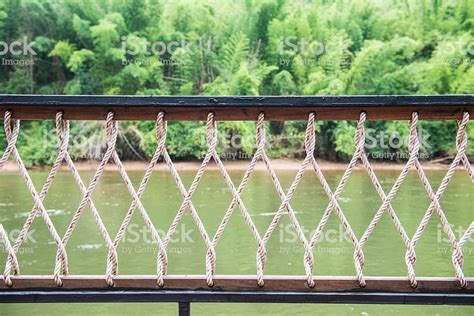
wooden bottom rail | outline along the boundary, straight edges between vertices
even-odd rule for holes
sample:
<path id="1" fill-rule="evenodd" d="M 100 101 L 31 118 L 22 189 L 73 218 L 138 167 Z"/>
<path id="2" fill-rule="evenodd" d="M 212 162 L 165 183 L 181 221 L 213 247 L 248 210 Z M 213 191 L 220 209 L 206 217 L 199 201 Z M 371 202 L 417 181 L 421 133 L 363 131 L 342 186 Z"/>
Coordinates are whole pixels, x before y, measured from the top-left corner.
<path id="1" fill-rule="evenodd" d="M 305 277 L 293 276 L 265 276 L 265 287 L 258 287 L 255 276 L 235 275 L 215 276 L 213 288 L 208 287 L 205 276 L 189 275 L 170 275 L 165 277 L 165 286 L 161 289 L 157 284 L 156 276 L 128 276 L 124 275 L 114 277 L 114 287 L 109 287 L 105 281 L 104 276 L 82 275 L 62 277 L 64 287 L 58 288 L 55 284 L 52 276 L 25 276 L 12 276 L 13 287 L 7 287 L 1 279 L 0 286 L 1 292 L 18 290 L 41 289 L 47 291 L 70 290 L 80 290 L 109 291 L 115 289 L 153 290 L 232 291 L 254 291 L 258 292 L 273 291 L 314 292 L 380 292 L 409 293 L 474 294 L 474 278 L 467 278 L 468 284 L 467 288 L 460 288 L 456 279 L 447 277 L 417 277 L 418 287 L 414 290 L 410 285 L 406 277 L 366 277 L 367 287 L 361 288 L 355 277 L 331 276 L 323 276 L 315 277 L 316 287 L 308 288 Z"/>

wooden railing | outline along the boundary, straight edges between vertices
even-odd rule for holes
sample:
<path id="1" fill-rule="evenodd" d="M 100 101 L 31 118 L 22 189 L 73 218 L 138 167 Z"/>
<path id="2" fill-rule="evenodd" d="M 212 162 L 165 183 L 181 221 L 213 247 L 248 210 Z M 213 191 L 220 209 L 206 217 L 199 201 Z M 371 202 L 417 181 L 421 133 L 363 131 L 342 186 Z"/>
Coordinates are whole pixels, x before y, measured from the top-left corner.
<path id="1" fill-rule="evenodd" d="M 193 183 L 189 189 L 184 187 L 166 150 L 166 120 L 207 120 L 208 152 L 195 179 L 196 186 L 209 160 L 215 160 L 233 196 L 233 203 L 227 214 L 232 214 L 234 208 L 239 208 L 258 245 L 256 276 L 215 275 L 215 248 L 220 236 L 213 237 L 201 225 L 200 231 L 206 245 L 206 273 L 199 276 L 179 276 L 166 274 L 167 261 L 165 248 L 157 257 L 157 275 L 118 275 L 114 239 L 101 224 L 99 212 L 94 215 L 109 249 L 106 275 L 96 276 L 90 275 L 74 276 L 67 273 L 67 236 L 55 238 L 58 251 L 55 273 L 50 276 L 21 275 L 15 268 L 15 253 L 21 242 L 10 245 L 6 237 L 3 241 L 9 254 L 3 280 L 0 286 L 0 302 L 119 301 L 179 301 L 182 311 L 189 310 L 189 302 L 205 301 L 240 302 L 387 303 L 474 304 L 474 278 L 464 275 L 464 260 L 462 248 L 474 230 L 473 222 L 458 241 L 454 235 L 438 202 L 455 170 L 463 167 L 473 179 L 472 169 L 466 154 L 467 139 L 466 128 L 474 108 L 474 95 L 438 96 L 247 97 L 176 97 L 0 95 L 0 110 L 10 121 L 6 124 L 8 143 L 2 164 L 10 155 L 18 161 L 14 140 L 15 125 L 20 120 L 56 120 L 61 149 L 56 164 L 66 162 L 72 169 L 74 164 L 67 155 L 68 120 L 106 120 L 107 151 L 101 164 L 105 165 L 110 160 L 120 165 L 120 159 L 115 152 L 116 127 L 120 120 L 157 120 L 157 151 L 149 167 L 150 172 L 161 157 L 165 159 L 183 195 L 183 204 L 177 215 L 175 224 L 179 223 L 183 212 L 189 209 L 198 226 L 203 224 L 192 204 Z M 291 207 L 291 196 L 307 168 L 313 168 L 330 201 L 326 214 L 336 213 L 350 237 L 355 249 L 354 259 L 357 275 L 346 277 L 313 275 L 314 260 L 312 252 L 317 235 L 308 239 L 301 233 L 299 238 L 305 250 L 304 261 L 306 276 L 264 276 L 266 253 L 265 244 L 273 231 L 271 227 L 265 232 L 257 232 L 240 196 L 246 183 L 245 177 L 251 174 L 257 160 L 263 160 L 283 201 L 271 225 L 276 225 L 281 216 L 289 215 L 296 230 L 301 229 Z M 384 192 L 364 152 L 364 124 L 366 120 L 409 120 L 410 136 L 409 157 L 396 183 L 389 192 Z M 308 124 L 305 139 L 306 156 L 289 191 L 283 191 L 265 153 L 264 120 L 307 120 Z M 355 138 L 356 151 L 338 187 L 333 191 L 327 184 L 314 156 L 314 133 L 313 124 L 315 120 L 358 120 Z M 424 175 L 423 168 L 418 159 L 417 120 L 456 120 L 460 123 L 456 141 L 457 153 L 440 187 L 435 191 Z M 384 211 L 389 213 L 407 248 L 406 263 L 408 276 L 392 277 L 373 277 L 364 275 L 363 247 Z M 257 150 L 240 186 L 232 182 L 215 150 L 216 120 L 257 120 Z M 355 236 L 337 201 L 338 195 L 343 189 L 348 176 L 358 161 L 366 168 L 381 199 L 381 206 L 363 236 Z M 439 216 L 453 248 L 452 261 L 456 274 L 452 277 L 417 277 L 415 273 L 416 244 L 431 216 Z M 410 169 L 416 169 L 431 200 L 431 204 L 414 236 L 408 236 L 390 203 Z M 134 201 L 129 212 L 139 211 L 152 232 L 154 227 L 140 201 L 141 189 L 128 186 L 129 191 Z M 83 205 L 92 203 L 90 196 L 103 170 L 97 170 L 98 178 L 87 185 L 75 176 L 83 194 Z M 35 206 L 31 214 L 42 211 L 42 195 L 34 187 L 31 191 Z M 155 240 L 157 247 L 166 248 L 166 241 L 157 236 Z M 327 220 L 323 218 L 315 231 L 321 232 Z M 125 182 L 130 182 L 124 169 L 120 169 Z M 50 231 L 54 237 L 55 229 L 51 221 Z M 31 181 L 25 168 L 25 182 Z M 226 223 L 224 218 L 222 222 L 222 234 Z M 146 186 L 148 178 L 141 182 Z M 48 222 L 47 213 L 42 216 Z M 123 229 L 129 223 L 125 219 Z"/>
<path id="2" fill-rule="evenodd" d="M 164 111 L 168 120 L 206 120 L 208 112 L 214 112 L 217 120 L 256 120 L 260 112 L 264 112 L 266 120 L 274 121 L 295 120 L 306 120 L 309 112 L 316 112 L 318 120 L 358 120 L 361 111 L 366 111 L 369 120 L 409 120 L 414 111 L 418 112 L 421 120 L 452 120 L 461 119 L 463 111 L 471 112 L 474 107 L 474 95 L 406 96 L 298 96 L 291 97 L 281 96 L 237 96 L 233 97 L 225 96 L 160 96 L 156 97 L 138 96 L 52 96 L 30 95 L 0 95 L 0 109 L 2 113 L 9 109 L 15 112 L 15 118 L 22 119 L 54 119 L 58 110 L 64 111 L 64 118 L 70 120 L 105 120 L 108 111 L 114 111 L 116 120 L 155 120 L 158 112 Z"/>

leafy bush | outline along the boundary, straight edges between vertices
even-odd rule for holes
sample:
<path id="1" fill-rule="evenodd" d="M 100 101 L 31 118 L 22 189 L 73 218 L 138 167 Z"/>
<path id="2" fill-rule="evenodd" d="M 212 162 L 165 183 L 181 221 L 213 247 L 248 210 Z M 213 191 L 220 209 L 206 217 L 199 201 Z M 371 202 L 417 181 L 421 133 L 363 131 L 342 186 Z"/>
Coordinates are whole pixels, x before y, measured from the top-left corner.
<path id="1" fill-rule="evenodd" d="M 474 93 L 473 41 L 474 2 L 470 0 L 423 1 L 373 0 L 357 0 L 301 1 L 277 0 L 228 2 L 180 0 L 123 0 L 111 1 L 75 0 L 47 1 L 25 0 L 21 1 L 4 1 L 0 6 L 0 33 L 6 42 L 15 41 L 27 34 L 29 40 L 34 40 L 36 55 L 26 56 L 35 63 L 30 67 L 6 67 L 0 74 L 0 92 L 5 93 L 139 95 L 311 95 L 435 94 Z M 24 122 L 18 145 L 25 161 L 30 165 L 50 164 L 57 148 L 52 122 Z M 167 144 L 171 155 L 179 160 L 200 158 L 206 149 L 204 124 L 200 122 L 170 122 Z M 349 158 L 353 151 L 354 122 L 318 122 L 318 156 L 333 160 Z M 156 147 L 154 122 L 122 122 L 117 146 L 124 159 L 148 159 Z M 295 157 L 303 154 L 304 122 L 268 123 L 269 152 L 272 157 Z M 98 158 L 104 148 L 103 124 L 98 122 L 73 122 L 70 151 L 76 159 Z M 220 154 L 253 153 L 255 122 L 221 122 L 219 148 Z M 452 122 L 423 122 L 418 127 L 431 136 L 430 158 L 454 153 L 456 124 Z M 408 132 L 406 122 L 368 122 L 367 126 L 376 132 L 385 131 L 382 137 L 386 142 L 392 133 L 406 137 Z M 380 143 L 368 149 L 369 153 L 381 154 L 387 150 Z M 0 130 L 0 141 L 5 149 L 5 134 Z M 398 151 L 406 153 L 406 144 L 402 144 Z M 25 56 L 5 56 L 16 60 Z M 236 145 L 231 143 L 237 139 L 244 143 Z M 468 138 L 474 139 L 471 129 Z"/>

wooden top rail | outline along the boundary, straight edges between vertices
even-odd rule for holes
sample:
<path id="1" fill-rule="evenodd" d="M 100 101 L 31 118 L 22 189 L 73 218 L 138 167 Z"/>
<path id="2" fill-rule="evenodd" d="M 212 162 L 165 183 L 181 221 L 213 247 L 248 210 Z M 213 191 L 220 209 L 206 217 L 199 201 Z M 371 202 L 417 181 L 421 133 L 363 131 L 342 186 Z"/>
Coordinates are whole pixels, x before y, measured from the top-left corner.
<path id="1" fill-rule="evenodd" d="M 265 276 L 265 287 L 258 287 L 255 276 L 235 275 L 215 275 L 213 288 L 206 285 L 206 276 L 194 275 L 165 275 L 165 287 L 158 287 L 157 278 L 149 275 L 123 275 L 114 277 L 114 289 L 145 289 L 182 290 L 245 291 L 249 290 L 258 291 L 283 291 L 306 292 L 324 292 L 353 291 L 407 293 L 465 293 L 474 294 L 474 288 L 470 285 L 474 282 L 474 278 L 467 278 L 468 288 L 461 288 L 456 278 L 446 277 L 419 277 L 417 289 L 412 288 L 406 277 L 382 277 L 366 276 L 367 287 L 361 288 L 356 277 L 340 276 L 319 276 L 315 277 L 316 284 L 314 288 L 308 287 L 306 277 L 300 276 Z M 63 285 L 60 289 L 55 283 L 52 276 L 43 276 L 35 275 L 31 276 L 23 275 L 21 276 L 12 276 L 13 286 L 8 288 L 4 283 L 0 281 L 0 290 L 16 290 L 47 289 L 51 290 L 66 289 L 81 289 L 110 290 L 103 275 L 80 275 L 62 276 Z"/>
<path id="2" fill-rule="evenodd" d="M 474 112 L 474 95 L 423 95 L 383 96 L 70 96 L 69 96 L 31 95 L 0 95 L 0 111 L 12 110 L 14 119 L 53 119 L 58 111 L 64 111 L 64 119 L 79 120 L 104 120 L 109 111 L 114 111 L 116 120 L 155 120 L 158 112 L 165 111 L 167 120 L 205 120 L 209 112 L 214 112 L 216 120 L 255 120 L 260 112 L 265 112 L 266 120 L 294 120 L 307 119 L 308 113 L 315 112 L 317 120 L 357 120 L 361 111 L 366 111 L 368 120 L 409 120 L 413 111 L 418 112 L 420 119 L 447 120 L 461 119 L 464 111 Z"/>

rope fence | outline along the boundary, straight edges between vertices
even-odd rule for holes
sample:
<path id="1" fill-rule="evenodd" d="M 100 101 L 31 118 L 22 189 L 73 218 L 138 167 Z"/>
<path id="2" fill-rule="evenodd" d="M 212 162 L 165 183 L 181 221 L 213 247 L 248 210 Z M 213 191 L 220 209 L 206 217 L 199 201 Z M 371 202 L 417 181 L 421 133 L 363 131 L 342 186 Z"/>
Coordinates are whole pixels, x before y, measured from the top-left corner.
<path id="1" fill-rule="evenodd" d="M 20 130 L 20 120 L 14 119 L 12 111 L 5 111 L 4 116 L 4 126 L 7 144 L 0 161 L 0 171 L 11 156 L 16 161 L 34 204 L 16 240 L 11 244 L 5 229 L 0 224 L 0 239 L 4 246 L 7 256 L 2 280 L 8 288 L 14 286 L 13 276 L 20 276 L 20 268 L 16 255 L 27 235 L 35 218 L 40 214 L 57 248 L 53 277 L 55 285 L 59 287 L 63 286 L 63 278 L 69 275 L 69 265 L 66 247 L 86 207 L 90 208 L 95 222 L 108 250 L 106 268 L 103 278 L 107 285 L 112 287 L 119 273 L 119 259 L 117 249 L 135 212 L 139 213 L 151 235 L 158 252 L 156 258 L 156 282 L 159 287 L 166 286 L 168 259 L 166 250 L 184 215 L 188 210 L 197 227 L 206 247 L 205 262 L 205 276 L 208 287 L 214 286 L 217 257 L 216 248 L 236 207 L 240 212 L 257 245 L 255 285 L 265 288 L 265 266 L 268 255 L 266 246 L 282 217 L 287 214 L 304 251 L 303 260 L 306 284 L 310 288 L 317 286 L 317 261 L 313 253 L 316 245 L 333 212 L 339 219 L 354 248 L 353 260 L 358 284 L 362 288 L 366 286 L 364 247 L 386 211 L 389 215 L 406 248 L 405 261 L 407 272 L 406 280 L 413 289 L 417 288 L 419 281 L 416 275 L 416 246 L 432 217 L 437 216 L 452 247 L 452 263 L 455 273 L 455 278 L 461 288 L 468 287 L 468 281 L 463 271 L 464 261 L 463 247 L 474 232 L 474 222 L 471 223 L 460 239 L 457 238 L 440 204 L 440 200 L 456 170 L 463 167 L 474 182 L 474 172 L 466 154 L 468 138 L 467 127 L 470 117 L 468 112 L 464 112 L 458 124 L 456 139 L 456 154 L 440 184 L 436 190 L 432 187 L 419 160 L 420 142 L 417 129 L 420 115 L 414 111 L 408 124 L 409 130 L 408 149 L 409 157 L 391 188 L 385 192 L 365 152 L 367 112 L 360 112 L 354 137 L 355 151 L 336 188 L 331 189 L 314 155 L 316 139 L 315 120 L 318 115 L 315 111 L 308 114 L 304 142 L 305 156 L 288 190 L 284 190 L 266 151 L 265 113 L 261 112 L 257 118 L 255 139 L 256 149 L 239 185 L 234 184 L 217 151 L 217 126 L 214 112 L 208 112 L 206 123 L 206 133 L 207 151 L 190 186 L 186 188 L 166 148 L 167 124 L 165 112 L 159 112 L 156 119 L 156 137 L 157 147 L 138 187 L 134 187 L 116 151 L 118 124 L 113 111 L 108 112 L 105 123 L 106 150 L 89 184 L 84 183 L 68 151 L 70 134 L 69 121 L 65 119 L 63 111 L 57 112 L 55 120 L 59 151 L 44 184 L 38 194 L 16 145 Z M 161 159 L 167 165 L 183 200 L 166 234 L 161 238 L 141 200 L 155 167 Z M 356 236 L 338 200 L 358 162 L 366 170 L 381 202 L 380 206 L 360 238 Z M 116 165 L 130 195 L 132 202 L 115 236 L 110 235 L 92 199 L 92 195 L 106 167 L 111 161 Z M 215 162 L 232 196 L 232 200 L 213 236 L 206 229 L 192 200 L 194 194 L 211 160 Z M 267 229 L 263 232 L 258 230 L 242 199 L 243 194 L 259 160 L 263 162 L 281 201 L 280 205 Z M 70 170 L 82 196 L 79 204 L 62 238 L 45 209 L 43 202 L 60 168 L 65 163 Z M 307 238 L 291 205 L 291 200 L 305 173 L 309 168 L 315 174 L 329 200 L 328 204 L 313 234 Z M 415 169 L 431 202 L 418 225 L 414 235 L 410 237 L 398 217 L 392 202 L 411 169 Z"/>

